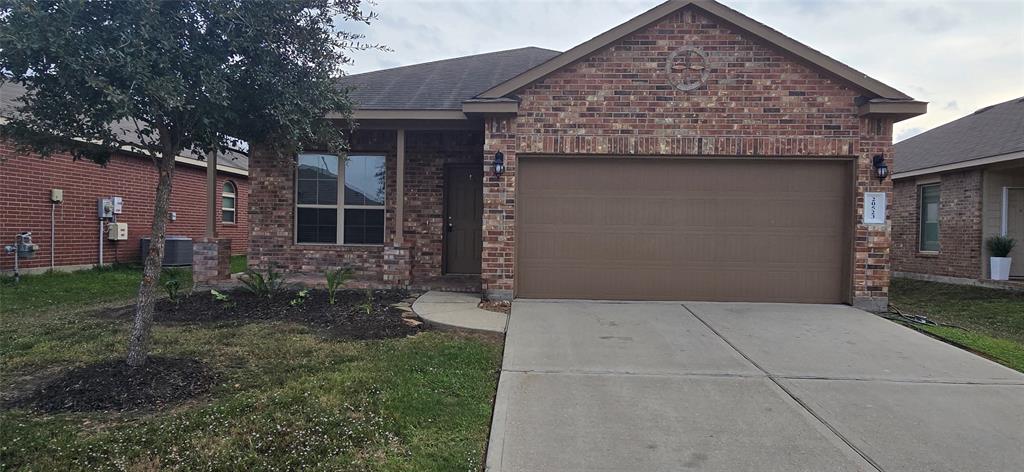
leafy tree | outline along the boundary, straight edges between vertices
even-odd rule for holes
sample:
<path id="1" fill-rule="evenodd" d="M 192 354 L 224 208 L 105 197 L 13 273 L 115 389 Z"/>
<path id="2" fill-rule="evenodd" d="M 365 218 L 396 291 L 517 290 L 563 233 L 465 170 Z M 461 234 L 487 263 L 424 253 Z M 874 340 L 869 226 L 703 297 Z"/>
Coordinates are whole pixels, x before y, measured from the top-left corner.
<path id="1" fill-rule="evenodd" d="M 149 156 L 158 171 L 151 246 L 145 260 L 128 347 L 127 364 L 138 367 L 147 361 L 157 282 L 164 251 L 165 233 L 176 156 L 187 150 L 202 155 L 225 150 L 236 138 L 249 141 L 252 158 L 289 157 L 305 142 L 336 148 L 343 147 L 343 131 L 326 119 L 328 112 L 343 119 L 351 112 L 345 91 L 335 85 L 351 50 L 377 46 L 362 44 L 361 36 L 339 29 L 355 22 L 369 23 L 374 15 L 363 11 L 360 0 L 0 0 L 0 79 L 20 83 L 26 88 L 16 116 L 0 128 L 3 137 L 16 140 L 20 149 L 46 155 L 63 151 L 104 165 L 114 150 L 129 148 Z"/>

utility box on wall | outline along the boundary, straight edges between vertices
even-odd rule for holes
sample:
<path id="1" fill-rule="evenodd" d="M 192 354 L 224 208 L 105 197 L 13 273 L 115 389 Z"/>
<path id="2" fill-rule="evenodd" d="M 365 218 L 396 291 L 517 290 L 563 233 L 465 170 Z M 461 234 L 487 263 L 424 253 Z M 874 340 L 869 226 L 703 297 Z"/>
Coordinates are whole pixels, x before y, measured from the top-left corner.
<path id="1" fill-rule="evenodd" d="M 115 223 L 117 222 L 108 224 L 108 230 L 107 239 L 117 241 L 128 240 L 128 227 L 127 223 Z"/>
<path id="2" fill-rule="evenodd" d="M 109 198 L 101 198 L 98 200 L 97 213 L 97 217 L 100 219 L 108 219 L 113 218 L 114 214 L 114 210 L 113 201 Z"/>

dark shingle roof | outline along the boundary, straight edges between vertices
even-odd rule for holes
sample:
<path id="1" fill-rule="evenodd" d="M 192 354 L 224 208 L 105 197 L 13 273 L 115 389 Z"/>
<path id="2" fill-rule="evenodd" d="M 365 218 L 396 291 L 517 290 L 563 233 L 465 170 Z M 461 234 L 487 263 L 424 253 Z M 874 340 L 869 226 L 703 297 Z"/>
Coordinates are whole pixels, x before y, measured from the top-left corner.
<path id="1" fill-rule="evenodd" d="M 480 93 L 560 54 L 556 51 L 534 47 L 522 48 L 461 57 L 352 75 L 342 78 L 339 83 L 342 87 L 350 87 L 350 95 L 358 109 L 462 109 L 462 102 L 475 97 Z"/>
<path id="2" fill-rule="evenodd" d="M 23 104 L 17 99 L 26 93 L 24 86 L 13 82 L 5 82 L 0 85 L 0 117 L 8 118 L 14 116 L 18 109 Z M 248 157 L 243 151 L 230 150 L 218 156 L 218 164 L 242 170 L 248 170 Z M 126 121 L 113 123 L 112 128 L 123 136 L 129 141 L 135 141 L 135 126 Z M 199 155 L 189 150 L 182 150 L 179 156 L 195 159 L 203 159 Z"/>
<path id="3" fill-rule="evenodd" d="M 1005 154 L 1024 150 L 1024 97 L 983 108 L 972 114 L 895 144 L 894 159 L 894 173 L 907 172 Z"/>

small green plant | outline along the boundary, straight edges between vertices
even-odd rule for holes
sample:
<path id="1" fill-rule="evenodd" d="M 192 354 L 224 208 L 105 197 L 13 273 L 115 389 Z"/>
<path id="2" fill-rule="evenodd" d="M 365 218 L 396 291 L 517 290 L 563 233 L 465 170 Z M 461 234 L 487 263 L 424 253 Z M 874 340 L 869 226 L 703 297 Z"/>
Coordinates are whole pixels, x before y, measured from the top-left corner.
<path id="1" fill-rule="evenodd" d="M 372 313 L 374 299 L 373 290 L 371 289 L 366 289 L 365 294 L 365 301 L 357 307 L 364 311 L 367 316 Z"/>
<path id="2" fill-rule="evenodd" d="M 345 269 L 339 268 L 325 272 L 326 286 L 328 293 L 328 298 L 329 304 L 333 305 L 336 304 L 336 296 L 341 287 L 352 278 L 354 272 L 350 269 Z"/>
<path id="3" fill-rule="evenodd" d="M 181 283 L 177 278 L 172 278 L 163 282 L 163 287 L 167 295 L 169 300 L 177 305 L 180 304 L 181 298 Z"/>
<path id="4" fill-rule="evenodd" d="M 182 282 L 181 280 L 185 275 L 181 269 L 165 269 L 162 274 L 162 287 L 167 295 L 168 299 L 177 305 L 183 297 Z"/>
<path id="5" fill-rule="evenodd" d="M 258 297 L 262 297 L 271 298 L 283 288 L 285 282 L 283 274 L 274 270 L 274 266 L 270 265 L 265 275 L 253 270 L 247 270 L 239 279 L 246 289 Z"/>
<path id="6" fill-rule="evenodd" d="M 990 237 L 986 241 L 986 246 L 992 257 L 1008 257 L 1016 245 L 1016 241 L 1012 238 L 1005 236 L 997 236 L 999 235 Z"/>
<path id="7" fill-rule="evenodd" d="M 225 302 L 225 303 L 230 301 L 230 297 L 226 294 L 225 294 L 214 289 L 211 289 L 210 294 L 216 301 L 221 302 Z"/>
<path id="8" fill-rule="evenodd" d="M 290 302 L 290 306 L 297 306 L 303 304 L 309 296 L 310 290 L 308 289 L 303 289 L 297 292 L 295 297 Z"/>

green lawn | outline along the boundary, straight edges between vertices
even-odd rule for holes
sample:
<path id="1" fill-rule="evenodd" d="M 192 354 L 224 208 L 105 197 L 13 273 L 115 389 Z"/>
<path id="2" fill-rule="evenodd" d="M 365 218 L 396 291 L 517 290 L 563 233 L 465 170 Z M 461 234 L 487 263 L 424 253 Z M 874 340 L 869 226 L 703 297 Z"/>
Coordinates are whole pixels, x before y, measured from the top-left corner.
<path id="1" fill-rule="evenodd" d="M 74 272 L 54 272 L 42 274 L 23 275 L 19 283 L 15 285 L 12 277 L 0 277 L 0 314 L 28 313 L 69 309 L 81 309 L 116 302 L 128 302 L 136 295 L 141 277 L 141 268 L 133 265 L 116 265 Z M 184 287 L 191 286 L 191 272 L 187 269 L 175 269 L 170 272 L 180 278 Z"/>
<path id="2" fill-rule="evenodd" d="M 230 257 L 230 272 L 235 273 L 244 272 L 247 268 L 247 255 L 235 255 Z"/>
<path id="3" fill-rule="evenodd" d="M 466 471 L 481 470 L 501 354 L 499 340 L 428 331 L 414 337 L 379 341 L 343 341 L 327 338 L 307 326 L 283 322 L 156 324 L 152 353 L 162 356 L 200 358 L 222 376 L 211 395 L 164 411 L 128 414 L 80 413 L 43 414 L 21 409 L 0 409 L 0 470 L 237 470 L 298 469 L 370 471 Z M 0 312 L 0 390 L 6 397 L 21 386 L 69 367 L 123 356 L 129 321 L 98 316 L 75 305 L 98 297 L 131 296 L 138 276 L 122 268 L 73 274 L 51 274 L 27 277 L 19 287 L 4 286 L 5 300 L 13 300 L 18 308 Z M 54 291 L 45 297 L 24 295 L 28 287 Z M 98 289 L 110 283 L 111 294 Z"/>
<path id="4" fill-rule="evenodd" d="M 15 285 L 12 277 L 0 276 L 0 314 L 25 311 L 56 310 L 71 307 L 81 308 L 131 300 L 137 292 L 140 279 L 140 266 L 123 264 L 74 272 L 57 272 L 42 274 L 23 275 L 19 284 Z M 164 280 L 169 276 L 179 279 L 181 287 L 187 289 L 192 283 L 190 268 L 165 269 Z M 242 272 L 246 270 L 246 255 L 231 256 L 230 265 L 232 273 Z"/>
<path id="5" fill-rule="evenodd" d="M 1024 372 L 1024 293 L 967 286 L 945 284 L 904 279 L 894 279 L 890 292 L 890 302 L 905 313 L 923 315 L 938 323 L 951 326 L 915 326 L 937 336 L 971 348 L 1020 371 Z"/>

